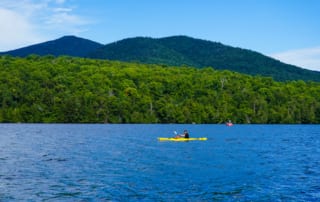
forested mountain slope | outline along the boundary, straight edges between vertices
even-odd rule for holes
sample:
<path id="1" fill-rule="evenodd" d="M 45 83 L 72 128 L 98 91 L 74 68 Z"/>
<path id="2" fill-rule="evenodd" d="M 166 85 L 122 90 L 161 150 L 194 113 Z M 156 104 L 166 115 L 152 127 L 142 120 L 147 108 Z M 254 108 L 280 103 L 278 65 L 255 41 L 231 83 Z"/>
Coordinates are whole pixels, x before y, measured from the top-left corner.
<path id="1" fill-rule="evenodd" d="M 164 64 L 170 66 L 183 66 L 181 65 L 198 67 L 199 65 L 191 60 L 182 53 L 176 50 L 161 43 L 155 39 L 144 37 L 137 37 L 119 41 L 114 43 L 108 44 L 89 54 L 89 58 L 93 58 L 113 60 L 132 62 L 136 62 L 152 64 Z"/>
<path id="2" fill-rule="evenodd" d="M 297 81 L 287 82 L 276 82 L 270 78 L 257 76 L 255 77 L 237 73 L 206 68 L 201 69 L 185 67 L 164 67 L 160 65 L 154 65 L 130 63 L 69 57 L 37 56 L 33 55 L 25 58 L 17 58 L 9 56 L 0 56 L 0 122 L 29 122 L 88 123 L 222 123 L 229 119 L 236 123 L 320 123 L 320 83 Z"/>
<path id="3" fill-rule="evenodd" d="M 189 66 L 201 68 L 206 67 L 212 67 L 216 69 L 223 69 L 253 75 L 269 76 L 278 81 L 297 80 L 305 80 L 320 81 L 320 72 L 307 70 L 291 65 L 286 64 L 274 59 L 253 51 L 224 45 L 220 43 L 197 39 L 185 36 L 175 36 L 157 39 L 144 37 L 140 37 L 125 39 L 114 43 L 108 44 L 89 54 L 89 58 L 95 58 L 115 60 L 131 62 L 137 62 L 153 64 L 160 64 L 180 66 Z"/>
<path id="4" fill-rule="evenodd" d="M 3 55 L 7 54 L 12 56 L 16 56 L 25 57 L 29 55 L 34 54 L 42 56 L 47 55 L 52 55 L 56 56 L 65 55 L 71 56 L 84 57 L 88 55 L 91 52 L 103 46 L 103 45 L 93 41 L 73 36 L 65 36 L 58 39 L 38 44 L 33 45 L 18 49 L 1 53 Z"/>
<path id="5" fill-rule="evenodd" d="M 253 75 L 269 76 L 278 81 L 300 80 L 309 81 L 316 81 L 320 82 L 320 72 L 303 69 L 292 65 L 288 65 L 254 51 L 224 45 L 220 43 L 197 39 L 185 36 L 175 36 L 156 39 L 145 37 L 141 37 L 129 38 L 105 45 L 85 39 L 73 36 L 66 36 L 58 39 L 42 43 L 11 51 L 0 53 L 0 55 L 5 55 L 20 56 L 24 57 L 33 54 L 42 55 L 50 55 L 59 56 L 63 55 L 101 59 L 115 60 L 129 62 L 136 62 L 148 64 L 155 64 L 171 66 L 185 66 L 201 68 L 212 67 L 215 69 L 228 70 Z"/>

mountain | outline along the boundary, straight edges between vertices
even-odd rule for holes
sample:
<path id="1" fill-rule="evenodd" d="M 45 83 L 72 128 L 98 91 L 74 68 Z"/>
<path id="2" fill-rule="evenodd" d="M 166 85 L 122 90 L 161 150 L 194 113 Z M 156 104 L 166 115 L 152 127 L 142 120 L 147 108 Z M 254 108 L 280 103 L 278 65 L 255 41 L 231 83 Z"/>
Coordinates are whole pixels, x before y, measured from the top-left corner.
<path id="1" fill-rule="evenodd" d="M 200 68 L 207 67 L 212 67 L 219 70 L 228 70 L 253 75 L 258 75 L 270 77 L 278 81 L 299 80 L 309 81 L 308 80 L 320 82 L 320 72 L 305 69 L 295 66 L 286 64 L 272 58 L 250 50 L 228 46 L 220 43 L 199 39 L 192 38 L 187 36 L 175 36 L 162 38 L 138 37 L 125 39 L 105 45 L 90 40 L 72 36 L 64 36 L 64 37 L 54 40 L 6 52 L 0 53 L 0 55 L 6 54 L 23 57 L 31 54 L 44 55 L 50 54 L 55 56 L 64 55 L 101 59 L 116 60 L 128 62 L 135 62 L 153 64 L 159 64 L 171 66 L 188 66 Z"/>
<path id="2" fill-rule="evenodd" d="M 14 56 L 18 56 L 23 57 L 27 56 L 31 54 L 35 54 L 43 56 L 44 55 L 53 55 L 57 56 L 62 55 L 66 55 L 80 57 L 85 57 L 91 52 L 103 46 L 103 45 L 93 41 L 73 36 L 65 36 L 58 39 L 37 44 L 18 49 L 10 51 L 0 53 L 1 55 L 6 54 Z"/>
<path id="3" fill-rule="evenodd" d="M 103 59 L 116 60 L 130 62 L 135 62 L 155 64 L 162 64 L 174 66 L 179 66 L 183 65 L 194 66 L 198 67 L 199 66 L 182 53 L 172 48 L 167 46 L 156 39 L 145 37 L 137 37 L 133 38 L 126 39 L 106 45 L 89 54 L 88 57 L 91 58 Z"/>
<path id="4" fill-rule="evenodd" d="M 253 51 L 224 45 L 220 43 L 197 39 L 185 36 L 174 36 L 157 39 L 144 37 L 138 37 L 126 39 L 106 45 L 89 54 L 88 57 L 93 58 L 145 63 L 160 64 L 179 66 L 185 65 L 200 68 L 207 67 L 211 67 L 222 70 L 228 70 L 253 75 L 259 75 L 271 77 L 278 81 L 297 80 L 305 80 L 320 81 L 320 72 L 308 70 L 295 66 L 286 64 L 272 58 Z"/>

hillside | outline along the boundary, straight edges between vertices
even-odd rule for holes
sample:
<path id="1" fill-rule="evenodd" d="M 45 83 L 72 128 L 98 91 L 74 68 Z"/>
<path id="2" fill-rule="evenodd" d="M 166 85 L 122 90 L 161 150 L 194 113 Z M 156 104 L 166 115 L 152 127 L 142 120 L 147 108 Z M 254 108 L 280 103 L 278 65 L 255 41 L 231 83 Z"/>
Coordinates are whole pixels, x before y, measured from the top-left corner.
<path id="1" fill-rule="evenodd" d="M 103 46 L 103 45 L 93 41 L 73 36 L 65 36 L 58 39 L 46 42 L 33 45 L 18 49 L 10 51 L 0 53 L 1 55 L 8 54 L 8 55 L 24 57 L 30 55 L 30 54 L 34 54 L 42 56 L 47 55 L 52 55 L 56 56 L 65 55 L 80 57 L 85 57 L 89 53 Z"/>
<path id="2" fill-rule="evenodd" d="M 126 39 L 106 45 L 93 52 L 88 55 L 89 58 L 101 59 L 116 60 L 130 62 L 136 62 L 152 64 L 162 64 L 176 66 L 180 66 L 184 65 L 191 66 L 197 66 L 197 64 L 192 61 L 182 53 L 176 50 L 161 43 L 155 39 L 144 37 L 138 37 L 134 38 Z"/>
<path id="3" fill-rule="evenodd" d="M 45 123 L 169 123 L 223 123 L 229 119 L 236 123 L 320 123 L 320 83 L 299 81 L 285 82 L 276 82 L 270 78 L 255 76 L 255 77 L 228 71 L 215 70 L 211 68 L 200 69 L 187 67 L 165 67 L 161 65 L 151 65 L 70 57 L 38 56 L 33 55 L 25 58 L 6 56 L 0 56 L 0 122 Z"/>
<path id="4" fill-rule="evenodd" d="M 320 72 L 303 69 L 292 65 L 288 65 L 254 51 L 224 45 L 220 43 L 197 39 L 185 36 L 175 36 L 156 39 L 145 37 L 141 37 L 129 38 L 105 45 L 85 39 L 72 36 L 66 36 L 55 40 L 42 43 L 11 51 L 0 53 L 0 55 L 8 54 L 8 55 L 25 57 L 31 54 L 44 55 L 52 55 L 56 56 L 65 55 L 71 56 L 113 60 L 151 64 L 155 64 L 171 66 L 187 66 L 200 68 L 209 67 L 220 70 L 227 70 L 252 75 L 260 75 L 270 77 L 278 81 L 299 80 L 320 82 Z"/>
<path id="5" fill-rule="evenodd" d="M 94 58 L 115 60 L 131 62 L 137 62 L 155 64 L 160 64 L 180 66 L 192 66 L 200 68 L 207 67 L 212 67 L 215 69 L 224 69 L 251 75 L 261 75 L 271 77 L 278 81 L 295 80 L 306 80 L 320 81 L 320 72 L 312 71 L 304 69 L 291 65 L 286 64 L 274 59 L 253 51 L 224 45 L 220 43 L 197 39 L 185 36 L 175 36 L 157 39 L 141 37 L 126 39 L 114 43 L 108 44 L 89 54 L 89 58 Z"/>

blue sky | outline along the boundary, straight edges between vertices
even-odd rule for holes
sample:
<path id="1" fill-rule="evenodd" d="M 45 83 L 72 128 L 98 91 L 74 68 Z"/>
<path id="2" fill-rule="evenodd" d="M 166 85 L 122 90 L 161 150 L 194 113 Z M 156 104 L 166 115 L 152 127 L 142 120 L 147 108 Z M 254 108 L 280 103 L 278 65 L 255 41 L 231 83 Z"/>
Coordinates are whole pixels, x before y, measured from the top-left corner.
<path id="1" fill-rule="evenodd" d="M 58 38 L 65 35 L 74 35 L 96 41 L 104 44 L 130 37 L 141 36 L 147 36 L 156 38 L 177 35 L 185 35 L 201 39 L 220 42 L 227 45 L 253 50 L 276 58 L 288 63 L 311 69 L 320 70 L 320 0 L 156 0 L 21 0 L 17 1 L 9 0 L 0 0 L 0 51 L 10 50 L 37 43 Z"/>

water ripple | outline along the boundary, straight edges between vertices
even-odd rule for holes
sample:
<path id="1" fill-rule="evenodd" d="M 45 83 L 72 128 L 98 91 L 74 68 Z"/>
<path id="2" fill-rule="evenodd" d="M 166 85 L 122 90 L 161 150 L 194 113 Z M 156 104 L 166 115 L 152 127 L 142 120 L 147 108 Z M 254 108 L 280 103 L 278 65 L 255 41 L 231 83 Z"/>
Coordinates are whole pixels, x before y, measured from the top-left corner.
<path id="1" fill-rule="evenodd" d="M 69 124 L 0 124 L 0 201 L 316 201 L 320 199 L 320 157 L 319 140 L 320 126 L 290 125 L 248 125 L 229 127 L 218 125 L 111 125 Z M 194 136 L 207 136 L 210 140 L 199 142 L 158 142 L 156 137 L 172 135 L 172 131 L 186 129 Z"/>

